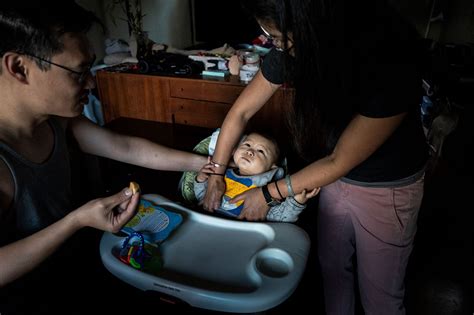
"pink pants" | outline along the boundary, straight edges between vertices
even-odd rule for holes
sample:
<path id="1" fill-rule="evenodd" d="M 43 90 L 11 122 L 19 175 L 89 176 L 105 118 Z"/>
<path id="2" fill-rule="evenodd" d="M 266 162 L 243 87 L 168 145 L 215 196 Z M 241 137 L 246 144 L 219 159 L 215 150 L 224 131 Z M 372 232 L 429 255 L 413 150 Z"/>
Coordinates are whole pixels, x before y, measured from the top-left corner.
<path id="1" fill-rule="evenodd" d="M 318 254 L 323 276 L 325 301 L 327 314 L 354 314 L 355 286 L 354 276 L 357 275 L 361 301 L 365 314 L 405 314 L 404 301 L 404 278 L 407 264 L 412 249 L 417 226 L 416 222 L 422 199 L 424 179 L 422 178 L 414 183 L 395 188 L 375 187 L 370 188 L 346 183 L 340 180 L 323 188 L 320 195 L 318 222 Z M 352 264 L 355 253 L 356 264 Z"/>

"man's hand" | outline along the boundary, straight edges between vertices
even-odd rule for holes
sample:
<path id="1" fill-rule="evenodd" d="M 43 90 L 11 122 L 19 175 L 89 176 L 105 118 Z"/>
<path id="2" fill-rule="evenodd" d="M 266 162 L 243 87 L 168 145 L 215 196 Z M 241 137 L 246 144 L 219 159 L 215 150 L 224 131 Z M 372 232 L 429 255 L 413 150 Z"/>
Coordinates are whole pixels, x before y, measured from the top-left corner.
<path id="1" fill-rule="evenodd" d="M 235 197 L 230 200 L 231 203 L 235 203 L 239 201 L 244 201 L 243 209 L 238 218 L 241 219 L 245 219 L 249 221 L 261 221 L 266 219 L 266 216 L 269 210 L 269 207 L 266 202 L 262 192 L 261 188 L 253 188 Z"/>
<path id="2" fill-rule="evenodd" d="M 129 187 L 114 195 L 108 197 L 96 199 L 89 202 L 77 209 L 77 219 L 81 226 L 87 226 L 115 233 L 119 231 L 134 215 L 140 198 L 140 193 L 133 194 Z"/>

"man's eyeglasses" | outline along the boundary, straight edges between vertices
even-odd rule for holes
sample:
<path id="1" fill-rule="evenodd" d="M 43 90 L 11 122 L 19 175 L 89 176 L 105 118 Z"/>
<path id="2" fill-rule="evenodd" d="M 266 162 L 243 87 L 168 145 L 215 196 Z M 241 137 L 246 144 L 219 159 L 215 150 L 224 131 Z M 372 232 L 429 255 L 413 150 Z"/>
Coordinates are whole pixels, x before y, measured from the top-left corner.
<path id="1" fill-rule="evenodd" d="M 95 61 L 96 57 L 97 56 L 94 56 L 91 62 L 84 71 L 78 71 L 74 70 L 62 65 L 58 64 L 55 63 L 40 57 L 27 53 L 23 53 L 26 55 L 30 57 L 32 57 L 43 62 L 53 65 L 68 71 L 76 75 L 77 77 L 77 82 L 82 85 L 91 73 L 91 69 Z"/>

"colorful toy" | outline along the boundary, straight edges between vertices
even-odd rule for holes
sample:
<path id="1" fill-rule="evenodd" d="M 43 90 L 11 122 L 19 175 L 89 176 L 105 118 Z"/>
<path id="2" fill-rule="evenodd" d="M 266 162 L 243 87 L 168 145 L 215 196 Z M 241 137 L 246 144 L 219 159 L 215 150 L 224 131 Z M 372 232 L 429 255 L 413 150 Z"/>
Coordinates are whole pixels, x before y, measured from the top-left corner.
<path id="1" fill-rule="evenodd" d="M 131 266 L 136 269 L 142 270 L 149 273 L 155 274 L 162 269 L 162 261 L 161 256 L 157 247 L 146 243 L 142 233 L 138 232 L 133 232 L 123 241 L 119 256 L 119 260 L 126 264 Z"/>

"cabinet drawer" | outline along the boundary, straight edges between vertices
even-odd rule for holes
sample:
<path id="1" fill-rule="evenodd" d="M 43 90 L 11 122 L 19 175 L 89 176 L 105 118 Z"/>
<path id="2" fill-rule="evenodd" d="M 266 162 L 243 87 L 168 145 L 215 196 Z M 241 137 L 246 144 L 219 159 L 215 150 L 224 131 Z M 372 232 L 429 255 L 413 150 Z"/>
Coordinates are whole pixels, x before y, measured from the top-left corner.
<path id="1" fill-rule="evenodd" d="M 203 81 L 171 80 L 169 81 L 170 87 L 170 96 L 172 97 L 203 101 L 226 103 L 227 104 L 233 104 L 242 91 L 244 86 L 229 85 Z"/>
<path id="2" fill-rule="evenodd" d="M 210 128 L 216 128 L 220 127 L 225 117 L 231 106 L 230 104 L 183 99 L 171 98 L 170 101 L 170 112 L 172 116 L 172 121 L 175 123 Z"/>

